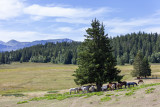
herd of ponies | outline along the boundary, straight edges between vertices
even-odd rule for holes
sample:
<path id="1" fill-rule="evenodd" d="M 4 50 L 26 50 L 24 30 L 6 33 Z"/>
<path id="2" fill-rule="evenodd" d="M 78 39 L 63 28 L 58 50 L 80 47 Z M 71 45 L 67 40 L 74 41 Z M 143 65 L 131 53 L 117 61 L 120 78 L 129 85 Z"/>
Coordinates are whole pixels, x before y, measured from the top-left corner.
<path id="1" fill-rule="evenodd" d="M 144 83 L 143 80 L 139 80 L 138 83 L 138 84 L 135 82 L 130 82 L 122 81 L 124 82 L 113 83 L 109 82 L 109 84 L 102 86 L 101 89 L 103 91 L 111 90 L 111 91 L 119 89 L 123 89 L 122 88 L 124 85 L 126 89 L 128 85 L 129 88 L 132 84 L 133 88 L 135 84 L 136 86 L 140 83 Z M 96 92 L 96 90 L 95 85 L 86 85 L 88 86 L 83 86 L 74 88 L 70 88 L 69 91 L 70 95 L 72 93 L 70 92 L 79 93 L 81 91 L 84 93 L 92 92 Z"/>

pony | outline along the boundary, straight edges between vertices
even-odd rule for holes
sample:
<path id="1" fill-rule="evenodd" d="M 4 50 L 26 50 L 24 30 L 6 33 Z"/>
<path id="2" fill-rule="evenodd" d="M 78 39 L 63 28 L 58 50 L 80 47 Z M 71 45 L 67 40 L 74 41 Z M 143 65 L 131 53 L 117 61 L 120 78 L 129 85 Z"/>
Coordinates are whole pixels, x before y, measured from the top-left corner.
<path id="1" fill-rule="evenodd" d="M 135 82 L 128 82 L 127 85 L 130 89 L 130 85 L 133 85 L 133 88 L 135 84 L 137 87 L 137 83 Z"/>
<path id="2" fill-rule="evenodd" d="M 115 83 L 109 83 L 108 85 L 108 89 L 109 88 L 112 90 L 116 89 L 116 87 Z"/>
<path id="3" fill-rule="evenodd" d="M 92 86 L 90 85 L 86 86 L 82 86 L 81 88 L 83 93 L 86 92 L 88 93 L 89 92 L 89 88 Z"/>
<path id="4" fill-rule="evenodd" d="M 101 87 L 102 91 L 107 90 L 109 86 L 110 85 L 105 85 L 107 86 L 103 86 Z"/>
<path id="5" fill-rule="evenodd" d="M 143 80 L 140 79 L 138 82 L 138 85 L 140 83 L 144 83 Z"/>
<path id="6" fill-rule="evenodd" d="M 118 83 L 116 84 L 117 88 L 118 89 L 122 88 L 123 85 L 120 83 Z"/>
<path id="7" fill-rule="evenodd" d="M 90 88 L 90 91 L 93 92 L 96 90 L 93 84 Z"/>
<path id="8" fill-rule="evenodd" d="M 125 85 L 125 89 L 127 85 L 127 82 L 126 81 L 120 82 L 122 81 L 117 82 L 121 84 L 121 86 Z M 121 87 L 121 88 L 122 88 L 123 87 Z"/>
<path id="9" fill-rule="evenodd" d="M 69 89 L 70 95 L 73 90 L 74 92 L 75 94 L 77 90 L 77 94 L 79 92 L 79 88 L 71 88 Z"/>

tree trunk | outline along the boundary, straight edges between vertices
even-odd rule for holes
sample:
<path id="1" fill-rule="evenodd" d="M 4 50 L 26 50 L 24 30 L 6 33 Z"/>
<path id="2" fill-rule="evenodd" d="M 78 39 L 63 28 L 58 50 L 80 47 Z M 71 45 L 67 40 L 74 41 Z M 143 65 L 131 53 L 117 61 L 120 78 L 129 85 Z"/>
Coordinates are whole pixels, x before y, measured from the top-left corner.
<path id="1" fill-rule="evenodd" d="M 102 83 L 96 83 L 97 89 L 97 91 L 101 91 Z"/>

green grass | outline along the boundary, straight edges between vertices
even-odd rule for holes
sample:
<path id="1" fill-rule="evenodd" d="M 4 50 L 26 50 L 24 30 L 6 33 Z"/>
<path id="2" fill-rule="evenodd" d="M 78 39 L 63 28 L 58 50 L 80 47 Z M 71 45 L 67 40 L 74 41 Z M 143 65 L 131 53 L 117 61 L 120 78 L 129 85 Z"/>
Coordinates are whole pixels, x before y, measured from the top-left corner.
<path id="1" fill-rule="evenodd" d="M 49 91 L 46 93 L 57 93 L 59 91 Z"/>
<path id="2" fill-rule="evenodd" d="M 11 93 L 25 92 L 32 91 L 42 91 L 55 90 L 68 89 L 72 87 L 77 87 L 73 80 L 74 78 L 72 75 L 76 69 L 78 67 L 75 65 L 63 65 L 47 63 L 21 63 L 23 64 L 17 63 L 12 63 L 14 64 L 6 65 L 0 65 L 0 87 L 3 87 L 1 88 L 0 89 L 0 94 Z"/>
<path id="3" fill-rule="evenodd" d="M 111 96 L 115 94 L 113 94 L 107 94 L 104 96 Z"/>
<path id="4" fill-rule="evenodd" d="M 70 96 L 69 92 L 65 92 L 67 93 L 60 94 L 56 93 L 50 94 L 46 94 L 42 97 L 36 97 L 29 100 L 30 101 L 34 101 L 47 100 L 51 100 L 55 99 L 60 101 L 68 98 L 77 97 L 81 97 L 88 98 L 95 95 L 100 96 L 104 94 L 104 92 L 94 92 L 90 93 L 78 94 L 71 94 Z M 139 89 L 153 86 L 160 85 L 160 83 L 157 83 L 153 84 L 148 84 L 139 86 L 133 87 L 126 89 L 122 90 L 125 91 L 130 91 L 126 93 L 125 92 L 125 96 L 130 96 L 136 93 L 134 92 L 138 90 L 139 90 Z M 108 93 L 104 96 L 106 97 L 101 98 L 101 101 L 107 101 L 111 100 L 111 97 L 109 97 L 114 95 L 115 94 Z M 151 88 L 147 90 L 149 90 L 150 93 L 150 90 L 154 90 L 156 88 Z M 117 94 L 114 96 L 118 96 L 123 94 Z M 115 92 L 117 92 L 116 90 Z"/>
<path id="5" fill-rule="evenodd" d="M 131 92 L 125 93 L 126 96 L 130 96 L 134 94 L 134 91 L 129 91 Z"/>
<path id="6" fill-rule="evenodd" d="M 101 97 L 101 101 L 106 102 L 106 101 L 110 101 L 111 99 L 111 97 L 107 96 L 102 98 Z"/>
<path id="7" fill-rule="evenodd" d="M 74 78 L 72 75 L 77 68 L 77 65 L 64 65 L 60 64 L 42 63 L 13 63 L 9 65 L 5 64 L 6 65 L 0 65 L 0 94 L 17 93 L 35 91 L 42 91 L 57 90 L 68 89 L 74 87 L 78 87 L 74 82 Z M 133 69 L 133 66 L 131 65 L 126 65 L 122 66 L 117 66 L 117 68 L 121 70 L 121 75 L 125 75 L 123 79 L 124 80 L 128 81 L 132 81 L 134 79 L 130 74 L 130 73 Z M 160 68 L 159 70 L 160 64 L 151 64 L 152 74 L 156 74 L 156 75 L 160 74 Z M 121 89 L 119 90 L 115 90 L 118 91 L 123 91 L 126 89 Z"/>
<path id="8" fill-rule="evenodd" d="M 22 97 L 26 95 L 22 94 L 13 94 L 9 93 L 11 94 L 2 94 L 2 96 L 9 96 Z"/>
<path id="9" fill-rule="evenodd" d="M 155 89 L 156 88 L 152 88 L 145 90 L 145 93 L 148 94 L 153 93 L 153 92 Z"/>
<path id="10" fill-rule="evenodd" d="M 29 100 L 30 101 L 36 101 L 45 100 L 43 99 L 47 100 L 51 100 L 55 99 L 60 101 L 68 98 L 75 97 L 79 97 L 86 96 L 83 98 L 88 98 L 95 95 L 99 96 L 103 95 L 103 92 L 96 92 L 90 93 L 78 94 L 74 94 L 72 95 L 71 93 L 71 95 L 67 92 L 63 94 L 47 94 L 42 97 L 36 97 Z"/>
<path id="11" fill-rule="evenodd" d="M 21 101 L 19 102 L 16 103 L 18 104 L 29 103 L 27 102 L 29 101 Z"/>

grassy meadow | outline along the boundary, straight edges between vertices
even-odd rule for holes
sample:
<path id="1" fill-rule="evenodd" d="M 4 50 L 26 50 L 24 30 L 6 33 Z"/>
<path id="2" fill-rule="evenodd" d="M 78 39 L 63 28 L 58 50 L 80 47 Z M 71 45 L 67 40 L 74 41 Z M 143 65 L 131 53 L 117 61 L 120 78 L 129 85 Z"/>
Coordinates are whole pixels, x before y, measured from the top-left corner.
<path id="1" fill-rule="evenodd" d="M 0 94 L 7 93 L 15 93 L 31 91 L 42 91 L 57 90 L 68 89 L 72 87 L 76 87 L 76 85 L 74 82 L 74 78 L 72 75 L 76 69 L 77 67 L 77 65 L 65 65 L 46 63 L 11 63 L 13 64 L 5 65 L 0 65 Z M 123 80 L 130 81 L 138 81 L 133 79 L 135 79 L 136 78 L 131 77 L 130 72 L 132 71 L 133 67 L 134 66 L 129 65 L 125 65 L 123 66 L 117 66 L 122 72 L 121 71 L 121 75 L 125 75 L 123 79 Z M 160 65 L 158 64 L 151 64 L 152 74 L 160 75 Z M 146 83 L 159 82 L 160 82 L 158 78 L 157 80 L 145 80 Z"/>

